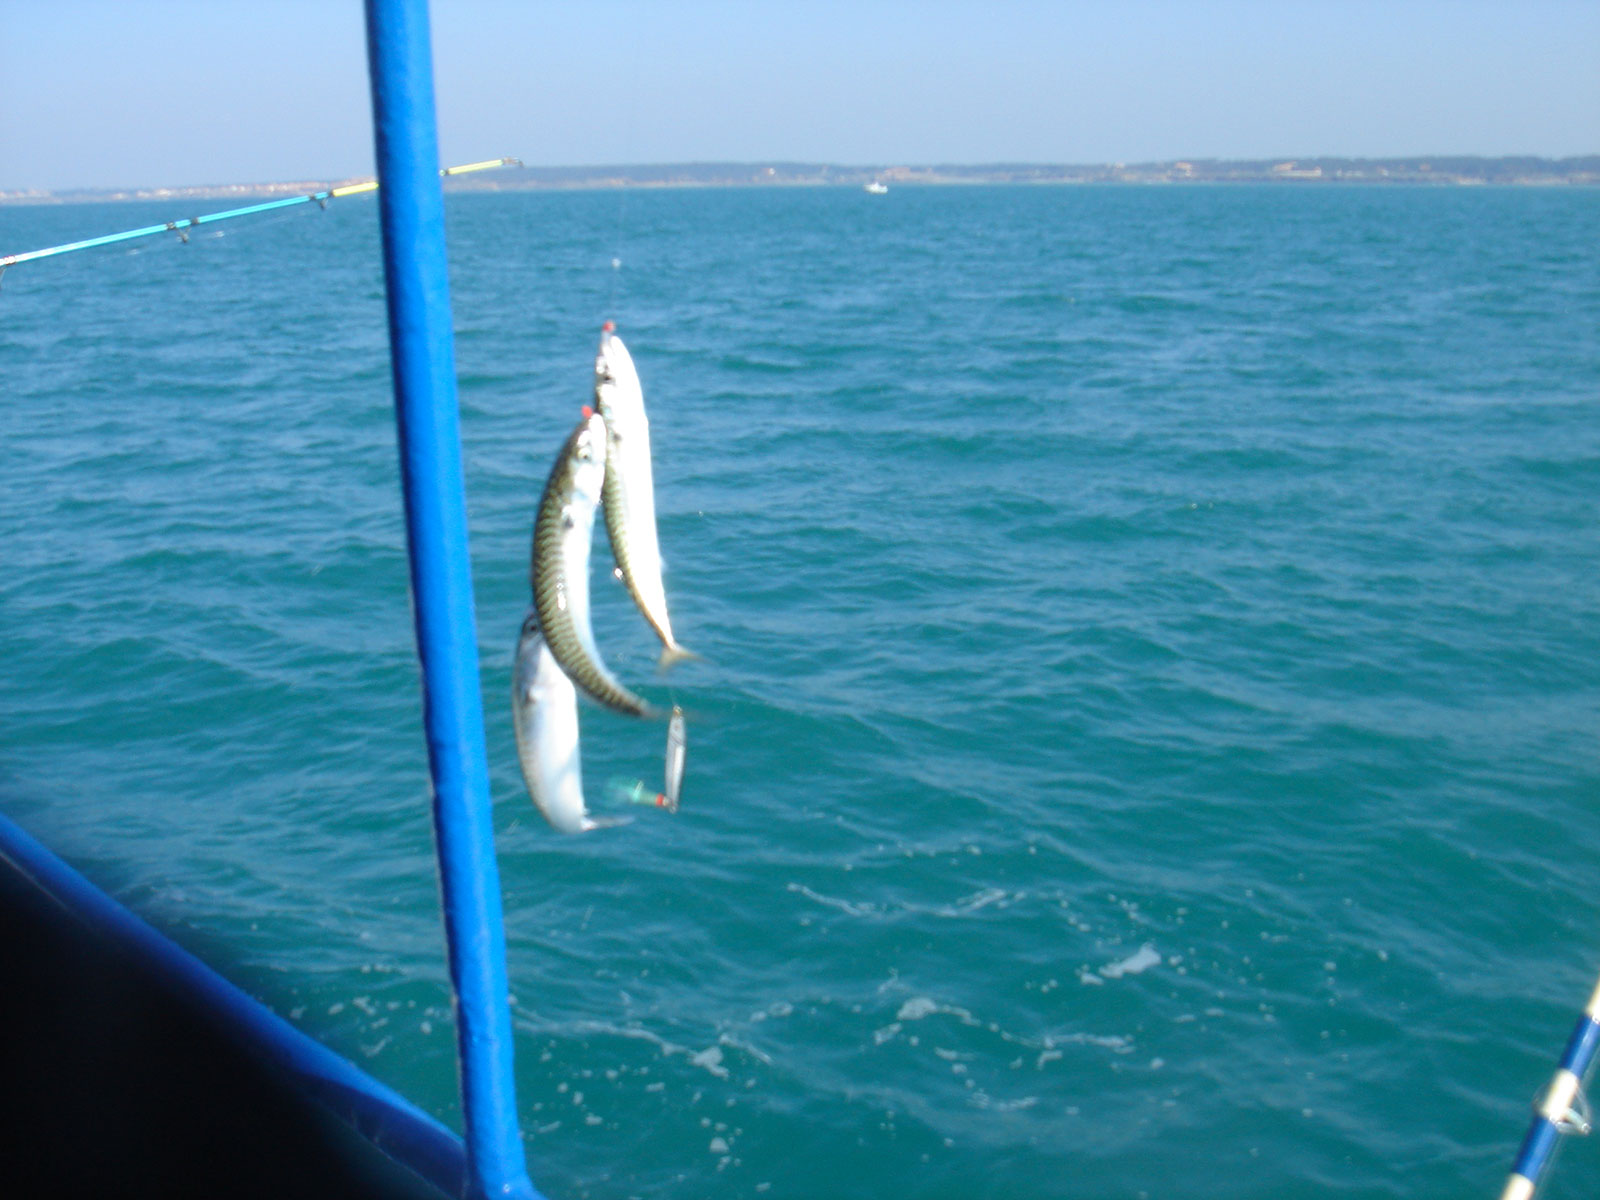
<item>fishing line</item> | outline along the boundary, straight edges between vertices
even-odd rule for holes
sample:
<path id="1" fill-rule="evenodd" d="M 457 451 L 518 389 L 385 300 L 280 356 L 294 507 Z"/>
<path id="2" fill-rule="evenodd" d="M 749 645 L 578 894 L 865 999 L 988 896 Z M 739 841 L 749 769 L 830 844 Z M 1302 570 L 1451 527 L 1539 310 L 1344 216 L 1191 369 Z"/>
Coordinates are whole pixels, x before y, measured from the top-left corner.
<path id="1" fill-rule="evenodd" d="M 611 233 L 610 277 L 606 291 L 606 310 L 602 315 L 602 322 L 612 328 L 626 323 L 618 306 L 627 299 L 623 274 L 630 234 L 629 194 L 632 185 L 627 173 L 630 157 L 629 149 L 625 144 L 621 149 L 618 177 L 617 206 Z M 629 781 L 614 777 L 607 783 L 607 791 L 615 799 L 634 804 L 652 804 L 658 807 L 668 807 L 664 794 L 638 780 Z M 676 714 L 681 714 L 676 686 L 666 681 L 668 696 L 667 718 L 669 754 L 672 741 L 671 728 Z M 661 784 L 676 793 L 677 785 L 664 778 Z M 675 799 L 670 808 L 675 812 L 677 807 Z M 620 569 L 613 573 L 621 580 Z"/>
<path id="2" fill-rule="evenodd" d="M 616 314 L 623 262 L 623 253 L 626 235 L 628 183 L 625 178 L 621 184 L 618 197 L 618 213 L 613 227 L 614 239 L 614 251 L 610 261 L 611 274 L 606 314 L 603 319 L 614 320 Z"/>

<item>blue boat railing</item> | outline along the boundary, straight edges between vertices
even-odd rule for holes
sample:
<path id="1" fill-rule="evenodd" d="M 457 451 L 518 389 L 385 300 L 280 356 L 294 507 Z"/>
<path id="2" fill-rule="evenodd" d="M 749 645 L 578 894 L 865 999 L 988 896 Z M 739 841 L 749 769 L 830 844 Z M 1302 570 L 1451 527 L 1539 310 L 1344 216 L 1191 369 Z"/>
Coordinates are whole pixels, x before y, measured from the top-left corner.
<path id="1" fill-rule="evenodd" d="M 11 820 L 0 813 L 0 860 L 98 935 L 129 953 L 158 981 L 203 1006 L 230 1032 L 396 1161 L 450 1196 L 466 1196 L 468 1174 L 464 1141 L 444 1125 L 269 1009 L 103 892 Z"/>
<path id="2" fill-rule="evenodd" d="M 517 1113 L 502 908 L 494 847 L 468 543 L 427 0 L 366 0 L 366 23 L 396 414 L 415 623 L 424 694 L 423 714 L 433 790 L 433 813 L 451 981 L 455 993 L 464 1132 L 460 1136 L 254 999 L 101 891 L 9 819 L 0 815 L 0 860 L 187 996 L 200 1002 L 228 1028 L 393 1159 L 448 1194 L 472 1200 L 541 1200 L 527 1174 Z"/>

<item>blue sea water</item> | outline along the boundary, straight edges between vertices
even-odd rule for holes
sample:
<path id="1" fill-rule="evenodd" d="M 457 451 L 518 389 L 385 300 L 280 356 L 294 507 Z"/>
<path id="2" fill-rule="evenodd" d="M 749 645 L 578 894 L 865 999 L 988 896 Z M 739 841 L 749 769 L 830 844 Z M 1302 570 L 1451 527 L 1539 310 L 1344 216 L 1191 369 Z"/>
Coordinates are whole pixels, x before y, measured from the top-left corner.
<path id="1" fill-rule="evenodd" d="M 449 198 L 453 292 L 481 662 L 514 1002 L 518 1087 L 533 1178 L 552 1197 L 1453 1197 L 1496 1192 L 1600 961 L 1600 191 L 1515 189 L 973 188 L 466 193 Z M 369 198 L 13 268 L 0 291 L 0 662 L 0 806 L 102 885 L 280 1011 L 450 1123 L 459 1119 L 397 475 L 375 210 Z M 657 679 L 654 638 L 597 556 L 597 637 L 625 682 L 693 713 L 683 811 L 572 839 L 553 833 L 528 803 L 515 764 L 507 700 L 535 500 L 586 396 L 599 323 L 611 317 L 636 356 L 650 405 L 663 551 L 675 628 L 704 659 Z M 21 250 L 181 216 L 169 204 L 0 208 L 0 250 Z M 586 708 L 583 765 L 594 809 L 608 780 L 659 777 L 663 730 Z M 1547 1196 L 1594 1195 L 1600 1146 L 1564 1149 Z"/>

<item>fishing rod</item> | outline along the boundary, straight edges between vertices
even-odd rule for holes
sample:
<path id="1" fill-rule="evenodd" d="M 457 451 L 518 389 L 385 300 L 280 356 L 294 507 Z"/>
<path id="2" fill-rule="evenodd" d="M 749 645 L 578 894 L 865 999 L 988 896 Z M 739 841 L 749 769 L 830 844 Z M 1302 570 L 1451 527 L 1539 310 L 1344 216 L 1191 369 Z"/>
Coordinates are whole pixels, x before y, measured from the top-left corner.
<path id="1" fill-rule="evenodd" d="M 9 267 L 19 263 L 172 231 L 186 244 L 189 230 L 200 225 L 315 201 L 324 210 L 329 200 L 375 191 L 379 188 L 378 180 L 368 180 L 317 192 L 179 220 L 17 254 L 0 256 L 0 275 Z M 500 158 L 441 169 L 439 176 L 450 176 L 507 166 L 523 166 L 521 160 L 514 158 Z"/>
<path id="2" fill-rule="evenodd" d="M 1558 1067 L 1545 1091 L 1534 1104 L 1534 1116 L 1501 1196 L 1501 1200 L 1528 1200 L 1535 1194 L 1541 1175 L 1549 1164 L 1560 1138 L 1567 1134 L 1588 1135 L 1592 1126 L 1589 1110 L 1582 1089 L 1582 1081 L 1600 1049 L 1600 984 L 1596 989 L 1572 1033 Z"/>

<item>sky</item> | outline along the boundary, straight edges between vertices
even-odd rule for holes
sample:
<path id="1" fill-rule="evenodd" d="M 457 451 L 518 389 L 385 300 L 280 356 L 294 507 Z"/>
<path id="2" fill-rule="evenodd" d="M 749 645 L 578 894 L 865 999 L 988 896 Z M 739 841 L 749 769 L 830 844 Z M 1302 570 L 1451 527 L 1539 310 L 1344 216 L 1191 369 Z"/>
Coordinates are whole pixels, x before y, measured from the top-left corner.
<path id="1" fill-rule="evenodd" d="M 1600 0 L 809 0 L 612 0 L 584 5 L 533 0 L 433 0 L 432 17 L 441 160 L 448 164 L 509 155 L 542 166 L 713 161 L 797 161 L 871 165 L 1015 162 L 1092 163 L 1205 158 L 1373 157 L 1600 153 Z M 0 191 L 346 179 L 374 169 L 360 0 L 0 0 Z"/>

